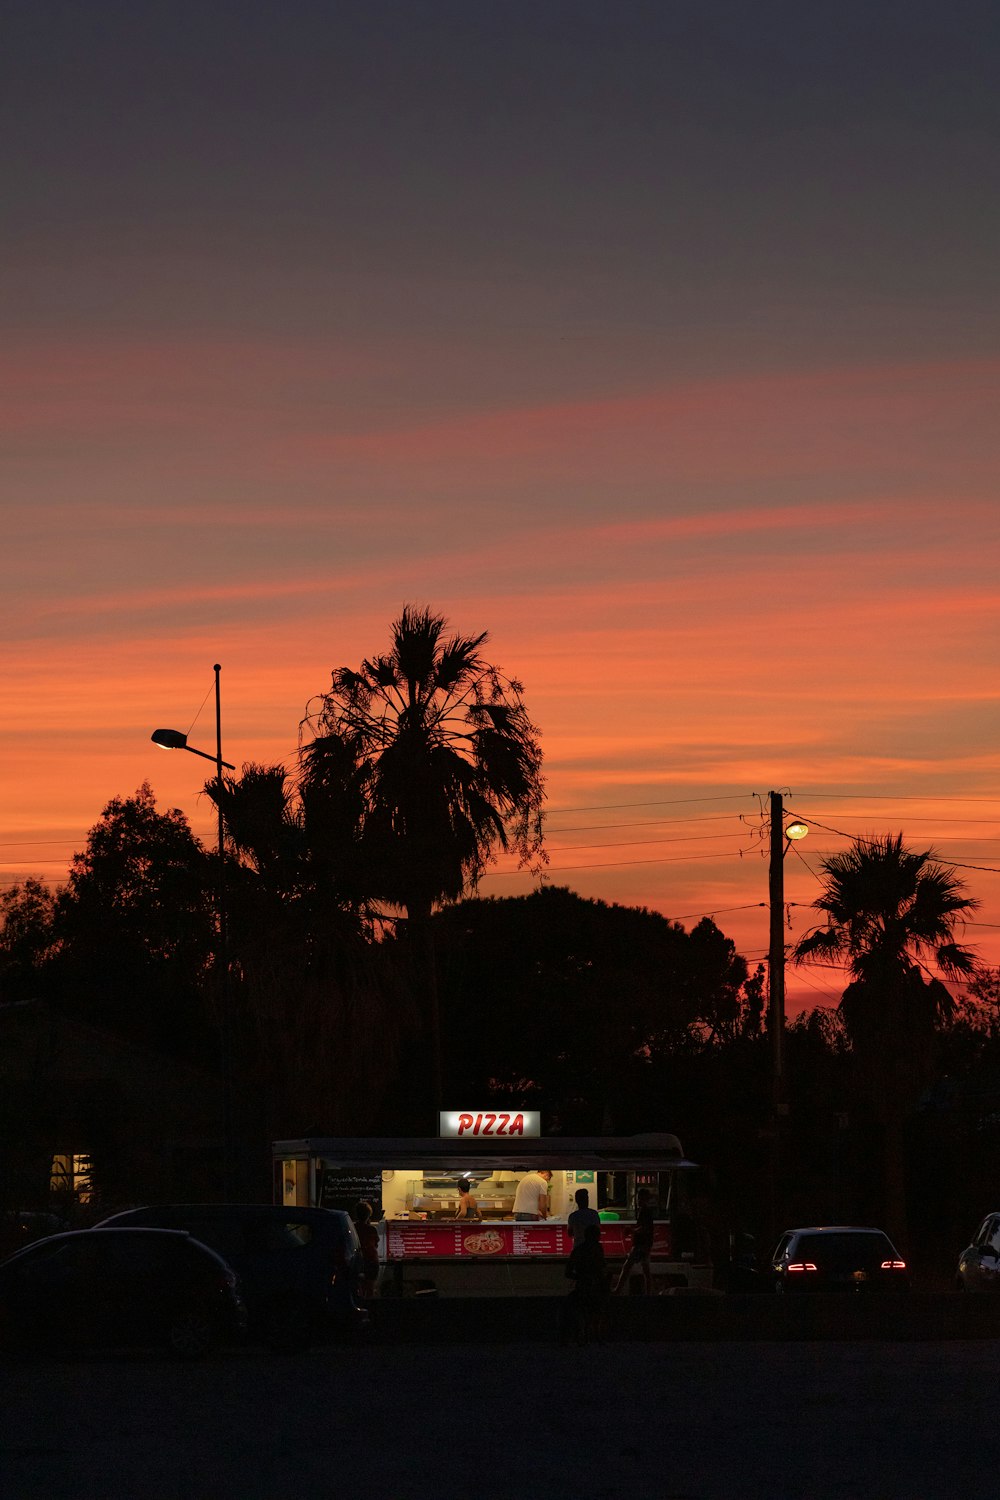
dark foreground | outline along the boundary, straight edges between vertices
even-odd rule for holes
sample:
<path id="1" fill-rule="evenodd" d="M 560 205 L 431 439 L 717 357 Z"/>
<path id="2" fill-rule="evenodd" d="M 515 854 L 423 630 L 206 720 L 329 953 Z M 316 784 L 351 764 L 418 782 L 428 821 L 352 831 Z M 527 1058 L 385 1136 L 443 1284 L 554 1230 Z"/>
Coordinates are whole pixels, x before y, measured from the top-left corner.
<path id="1" fill-rule="evenodd" d="M 921 1500 L 993 1493 L 1000 1468 L 1000 1425 L 997 1421 L 997 1344 L 990 1341 L 869 1342 L 623 1342 L 564 1349 L 550 1342 L 422 1344 L 399 1342 L 330 1348 L 289 1359 L 235 1351 L 186 1367 L 142 1353 L 3 1364 L 0 1493 L 12 1500 L 272 1500 L 292 1495 L 317 1500 L 363 1495 L 383 1500 L 653 1500 L 841 1500 Z"/>

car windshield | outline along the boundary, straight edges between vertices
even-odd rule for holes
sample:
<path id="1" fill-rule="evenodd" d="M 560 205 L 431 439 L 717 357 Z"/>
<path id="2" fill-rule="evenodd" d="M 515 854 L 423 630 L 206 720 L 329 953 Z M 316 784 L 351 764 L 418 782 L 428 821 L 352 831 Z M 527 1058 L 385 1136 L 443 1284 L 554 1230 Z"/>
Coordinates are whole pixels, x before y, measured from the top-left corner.
<path id="1" fill-rule="evenodd" d="M 883 1260 L 895 1258 L 895 1253 L 889 1239 L 881 1232 L 845 1233 L 806 1235 L 799 1237 L 792 1248 L 796 1259 L 812 1262 L 821 1270 L 838 1271 L 879 1268 Z"/>

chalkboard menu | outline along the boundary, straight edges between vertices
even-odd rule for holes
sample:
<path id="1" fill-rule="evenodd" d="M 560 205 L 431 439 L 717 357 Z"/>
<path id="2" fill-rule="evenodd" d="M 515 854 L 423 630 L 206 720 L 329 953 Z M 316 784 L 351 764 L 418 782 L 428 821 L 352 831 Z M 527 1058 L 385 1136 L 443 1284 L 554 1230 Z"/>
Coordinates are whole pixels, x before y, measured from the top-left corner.
<path id="1" fill-rule="evenodd" d="M 382 1218 L 382 1170 L 370 1171 L 348 1168 L 324 1167 L 321 1173 L 318 1198 L 318 1206 L 328 1209 L 339 1209 L 352 1213 L 359 1200 L 371 1203 L 374 1221 Z"/>

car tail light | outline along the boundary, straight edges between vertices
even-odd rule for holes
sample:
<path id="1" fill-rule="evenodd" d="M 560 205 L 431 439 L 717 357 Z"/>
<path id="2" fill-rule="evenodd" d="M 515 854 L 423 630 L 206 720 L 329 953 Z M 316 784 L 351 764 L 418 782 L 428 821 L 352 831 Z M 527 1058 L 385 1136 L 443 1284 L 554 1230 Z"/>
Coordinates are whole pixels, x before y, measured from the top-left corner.
<path id="1" fill-rule="evenodd" d="M 795 1262 L 788 1265 L 786 1269 L 789 1273 L 816 1272 L 818 1268 L 815 1263 L 809 1262 Z"/>
<path id="2" fill-rule="evenodd" d="M 886 1270 L 906 1270 L 906 1262 L 901 1259 L 886 1259 L 881 1264 L 881 1269 Z"/>

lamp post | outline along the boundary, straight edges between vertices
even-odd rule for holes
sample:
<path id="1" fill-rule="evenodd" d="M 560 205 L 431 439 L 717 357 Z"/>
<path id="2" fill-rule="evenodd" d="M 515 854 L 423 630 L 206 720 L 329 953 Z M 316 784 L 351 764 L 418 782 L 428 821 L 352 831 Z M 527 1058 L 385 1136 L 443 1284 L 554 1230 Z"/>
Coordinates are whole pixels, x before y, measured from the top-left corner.
<path id="1" fill-rule="evenodd" d="M 770 1186 L 772 1231 L 777 1234 L 777 1187 L 780 1159 L 780 1125 L 788 1107 L 784 1051 L 785 1005 L 784 883 L 783 864 L 790 842 L 799 840 L 809 834 L 807 825 L 797 821 L 784 826 L 783 794 L 771 790 L 769 794 L 770 817 L 769 898 L 769 991 L 768 1024 L 771 1060 L 771 1147 Z"/>
<path id="2" fill-rule="evenodd" d="M 220 998 L 221 1007 L 220 1026 L 223 1116 L 223 1194 L 225 1202 L 230 1199 L 232 1183 L 233 1135 L 232 1109 L 231 1004 L 228 940 L 228 920 L 225 872 L 224 818 L 221 795 L 218 804 L 218 861 L 217 894 L 218 939 L 217 966 L 221 975 Z M 215 762 L 220 794 L 223 768 L 233 770 L 234 766 L 222 758 L 220 663 L 215 663 L 213 669 L 215 675 L 216 755 L 189 746 L 185 732 L 163 728 L 156 729 L 150 737 L 152 742 L 165 749 L 180 749 Z"/>

